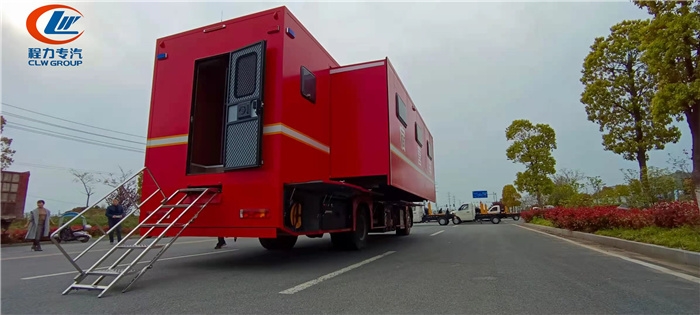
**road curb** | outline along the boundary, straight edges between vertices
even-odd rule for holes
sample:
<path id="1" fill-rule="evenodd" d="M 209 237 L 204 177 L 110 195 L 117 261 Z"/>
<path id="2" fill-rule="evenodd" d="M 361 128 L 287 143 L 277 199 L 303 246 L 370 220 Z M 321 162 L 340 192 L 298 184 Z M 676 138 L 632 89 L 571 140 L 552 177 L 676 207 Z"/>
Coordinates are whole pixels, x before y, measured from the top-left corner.
<path id="1" fill-rule="evenodd" d="M 669 262 L 688 265 L 696 267 L 700 267 L 700 253 L 680 249 L 670 248 L 653 244 L 649 244 L 593 234 L 545 226 L 529 223 L 522 223 L 524 226 L 551 234 L 586 240 L 636 253 L 650 257 L 664 260 Z"/>

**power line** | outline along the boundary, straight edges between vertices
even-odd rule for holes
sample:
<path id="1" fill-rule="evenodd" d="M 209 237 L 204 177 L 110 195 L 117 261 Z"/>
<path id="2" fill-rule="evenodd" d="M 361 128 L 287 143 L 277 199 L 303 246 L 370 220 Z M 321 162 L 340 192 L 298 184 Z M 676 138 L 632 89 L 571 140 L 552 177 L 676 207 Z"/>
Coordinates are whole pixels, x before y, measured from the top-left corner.
<path id="1" fill-rule="evenodd" d="M 109 174 L 113 174 L 113 172 L 100 171 L 76 168 L 71 168 L 67 167 L 50 165 L 37 163 L 21 162 L 15 162 L 11 164 L 14 165 L 21 165 L 31 167 L 41 168 L 50 170 L 71 171 L 71 170 L 87 172 L 99 174 L 103 174 L 107 175 Z"/>
<path id="2" fill-rule="evenodd" d="M 36 122 L 43 124 L 52 126 L 69 130 L 83 133 L 98 136 L 121 141 L 133 143 L 143 145 L 146 143 L 128 140 L 121 138 L 113 137 L 81 130 L 50 123 L 35 119 L 20 115 L 6 112 L 3 112 L 3 114 L 12 117 L 16 117 L 18 118 Z"/>
<path id="3" fill-rule="evenodd" d="M 111 148 L 139 153 L 144 153 L 144 150 L 140 150 L 136 148 L 119 145 L 95 140 L 60 133 L 46 130 L 29 126 L 27 127 L 22 127 L 21 124 L 14 123 L 8 122 L 8 127 L 15 129 L 54 137 L 73 141 L 78 142 Z M 43 130 L 43 132 L 38 130 Z"/>
<path id="4" fill-rule="evenodd" d="M 3 102 L 0 104 L 21 110 L 33 113 L 39 115 L 52 118 L 59 120 L 76 124 L 101 130 L 108 131 L 125 135 L 141 138 L 146 138 L 145 136 L 132 134 L 118 131 L 99 127 L 70 120 L 54 116 L 23 108 Z"/>

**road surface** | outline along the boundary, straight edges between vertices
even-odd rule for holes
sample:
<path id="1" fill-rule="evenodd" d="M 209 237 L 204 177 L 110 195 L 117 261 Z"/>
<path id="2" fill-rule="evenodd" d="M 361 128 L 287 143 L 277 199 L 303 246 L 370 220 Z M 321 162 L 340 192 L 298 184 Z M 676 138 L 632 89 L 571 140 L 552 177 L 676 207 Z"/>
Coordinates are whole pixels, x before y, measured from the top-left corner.
<path id="1" fill-rule="evenodd" d="M 331 249 L 329 238 L 317 239 L 300 238 L 293 252 L 268 252 L 254 239 L 227 240 L 229 246 L 214 251 L 216 239 L 181 238 L 166 253 L 126 294 L 120 292 L 130 278 L 126 278 L 101 299 L 96 298 L 97 291 L 74 291 L 64 296 L 60 294 L 72 281 L 75 271 L 53 245 L 44 245 L 44 252 L 31 252 L 28 246 L 2 248 L 2 313 L 7 314 L 131 314 L 204 314 L 222 313 L 235 314 L 583 314 L 700 314 L 700 284 L 523 228 L 509 219 L 498 225 L 487 223 L 440 226 L 435 223 L 414 225 L 411 237 L 397 237 L 393 234 L 372 236 L 370 246 L 361 252 L 344 252 Z M 110 246 L 105 242 L 95 247 L 101 251 L 86 256 L 86 260 L 95 260 Z M 70 244 L 65 247 L 70 252 L 80 251 L 85 244 Z"/>

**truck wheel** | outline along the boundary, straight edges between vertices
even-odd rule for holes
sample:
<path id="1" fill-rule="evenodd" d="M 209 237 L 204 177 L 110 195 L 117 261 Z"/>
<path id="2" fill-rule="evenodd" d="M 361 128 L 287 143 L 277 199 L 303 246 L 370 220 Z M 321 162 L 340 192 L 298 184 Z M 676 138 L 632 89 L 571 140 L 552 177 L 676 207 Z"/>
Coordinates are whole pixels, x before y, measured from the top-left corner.
<path id="1" fill-rule="evenodd" d="M 406 228 L 402 229 L 397 229 L 396 231 L 396 235 L 403 236 L 411 235 L 410 234 L 411 228 L 413 224 L 412 220 L 412 215 L 407 211 L 406 210 L 405 222 Z"/>
<path id="2" fill-rule="evenodd" d="M 501 220 L 500 217 L 495 217 L 495 216 L 491 218 L 491 222 L 494 224 L 499 224 Z"/>
<path id="3" fill-rule="evenodd" d="M 462 221 L 459 217 L 455 216 L 452 219 L 453 224 L 457 225 L 462 223 Z"/>
<path id="4" fill-rule="evenodd" d="M 515 221 L 519 221 L 520 217 L 520 216 L 517 215 L 513 217 L 514 222 Z"/>
<path id="5" fill-rule="evenodd" d="M 259 238 L 260 243 L 265 249 L 270 250 L 289 250 L 293 248 L 298 238 L 297 236 L 279 236 L 276 238 Z"/>
<path id="6" fill-rule="evenodd" d="M 334 247 L 341 249 L 356 250 L 360 250 L 366 246 L 369 231 L 368 210 L 364 207 L 360 207 L 357 212 L 356 223 L 356 229 L 355 231 L 340 233 L 331 233 L 331 241 Z"/>
<path id="7" fill-rule="evenodd" d="M 449 221 L 445 218 L 439 218 L 438 221 L 439 225 L 440 225 L 444 226 L 449 224 Z"/>

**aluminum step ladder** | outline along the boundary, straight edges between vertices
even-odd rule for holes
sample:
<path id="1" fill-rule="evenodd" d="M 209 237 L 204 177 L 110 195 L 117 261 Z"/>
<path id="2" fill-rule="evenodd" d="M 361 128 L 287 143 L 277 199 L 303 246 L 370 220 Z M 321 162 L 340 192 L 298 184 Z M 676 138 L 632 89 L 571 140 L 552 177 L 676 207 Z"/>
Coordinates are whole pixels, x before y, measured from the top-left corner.
<path id="1" fill-rule="evenodd" d="M 103 256 L 89 268 L 84 270 L 78 266 L 75 262 L 87 252 L 110 232 L 115 229 L 112 228 L 74 259 L 71 259 L 65 251 L 53 238 L 59 232 L 61 228 L 52 235 L 52 240 L 80 273 L 74 278 L 74 282 L 61 294 L 66 294 L 73 290 L 96 290 L 101 291 L 97 298 L 101 297 L 126 275 L 137 274 L 121 292 L 126 292 L 147 270 L 152 268 L 154 264 L 179 237 L 182 232 L 189 226 L 214 198 L 220 191 L 216 188 L 186 188 L 178 190 L 162 201 L 160 206 L 153 211 L 130 232 L 126 235 Z M 145 266 L 139 270 L 136 266 L 149 251 L 156 248 L 160 248 L 156 255 L 148 260 Z M 114 252 L 126 250 L 116 261 L 106 268 L 100 267 Z M 150 228 L 133 244 L 126 244 L 130 236 L 141 228 Z M 166 244 L 157 244 L 172 227 L 179 230 Z M 133 260 L 124 266 L 119 264 L 134 250 L 141 252 Z M 149 223 L 152 216 L 164 209 L 168 209 L 156 223 Z M 154 236 L 154 228 L 163 228 L 162 232 L 153 240 L 143 243 L 147 238 Z M 82 283 L 88 276 L 99 276 L 92 284 Z M 180 222 L 181 218 L 190 212 L 195 212 L 187 222 Z M 115 277 L 106 285 L 99 284 L 107 277 Z M 179 195 L 183 196 L 174 204 L 167 204 Z M 158 192 L 162 192 L 160 188 L 147 198 L 139 207 Z M 188 198 L 194 198 L 190 203 L 182 203 Z M 173 220 L 169 220 L 171 215 L 176 216 Z M 118 224 L 122 223 L 125 217 Z M 62 228 L 68 225 L 69 221 Z"/>

